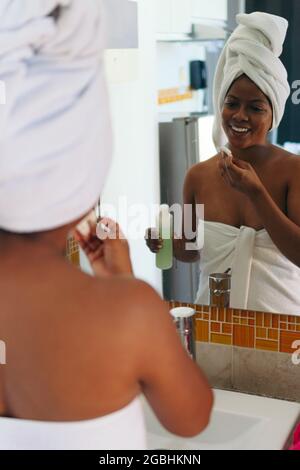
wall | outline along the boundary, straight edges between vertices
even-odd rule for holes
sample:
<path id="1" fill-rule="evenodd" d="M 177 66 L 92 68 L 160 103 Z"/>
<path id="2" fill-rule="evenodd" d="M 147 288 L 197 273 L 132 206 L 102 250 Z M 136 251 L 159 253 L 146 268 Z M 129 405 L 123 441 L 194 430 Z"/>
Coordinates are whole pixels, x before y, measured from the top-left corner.
<path id="1" fill-rule="evenodd" d="M 196 310 L 195 323 L 196 356 L 197 362 L 204 371 L 213 387 L 244 392 L 300 402 L 300 306 L 299 310 L 299 316 L 221 308 L 189 304 L 187 304 Z M 186 305 L 178 302 L 170 302 L 170 308 Z"/>
<path id="2" fill-rule="evenodd" d="M 246 0 L 246 12 L 250 13 L 257 10 L 281 16 L 285 18 L 289 21 L 289 26 L 283 48 L 283 52 L 280 58 L 287 70 L 288 74 L 288 80 L 291 87 L 295 80 L 299 80 L 300 76 L 299 54 L 300 42 L 299 28 L 300 14 L 300 4 L 299 0 L 271 0 Z M 283 119 L 278 129 L 278 142 L 281 146 L 286 142 L 291 142 L 300 143 L 299 121 L 300 117 L 300 106 L 294 104 L 291 98 L 292 93 L 287 101 Z"/>
<path id="3" fill-rule="evenodd" d="M 157 115 L 156 51 L 155 34 L 155 3 L 147 0 L 138 0 L 138 20 L 139 48 L 137 54 L 137 72 L 130 81 L 122 81 L 118 83 L 110 78 L 109 89 L 114 136 L 114 154 L 112 167 L 103 194 L 103 202 L 111 203 L 118 206 L 118 196 L 127 196 L 128 204 L 139 203 L 148 205 L 159 202 L 159 171 L 158 148 Z M 144 238 L 137 240 L 129 240 L 135 275 L 147 281 L 161 292 L 161 273 L 156 269 L 154 255 L 146 248 Z M 144 226 L 141 230 L 142 233 L 150 221 L 145 221 Z"/>
<path id="4" fill-rule="evenodd" d="M 106 21 L 109 26 L 106 32 L 106 40 L 107 48 L 111 49 L 128 48 L 134 48 L 138 47 L 137 15 L 138 5 L 135 0 L 102 0 L 106 13 Z"/>
<path id="5" fill-rule="evenodd" d="M 160 92 L 159 98 L 167 97 L 174 95 L 181 94 L 184 99 L 168 103 L 168 100 L 160 106 L 159 113 L 186 113 L 199 112 L 203 111 L 200 105 L 202 98 L 199 99 L 198 94 L 203 93 L 190 90 L 190 61 L 197 60 L 201 60 L 206 61 L 207 70 L 208 86 L 206 93 L 206 99 L 209 113 L 213 114 L 212 99 L 212 85 L 215 68 L 219 55 L 225 43 L 222 40 L 218 41 L 170 42 L 158 42 L 157 47 L 158 69 L 158 88 Z M 186 93 L 190 92 L 190 96 Z"/>
<path id="6" fill-rule="evenodd" d="M 189 62 L 193 60 L 205 60 L 206 55 L 204 46 L 200 43 L 179 43 L 157 42 L 157 60 L 158 64 L 157 77 L 158 88 L 161 96 L 163 91 L 177 89 L 177 93 L 184 95 L 189 91 L 190 83 L 190 79 Z M 166 103 L 160 106 L 159 113 L 175 113 L 182 112 L 187 113 L 200 111 L 197 106 L 197 100 L 195 94 L 191 94 L 185 99 L 171 103 Z"/>

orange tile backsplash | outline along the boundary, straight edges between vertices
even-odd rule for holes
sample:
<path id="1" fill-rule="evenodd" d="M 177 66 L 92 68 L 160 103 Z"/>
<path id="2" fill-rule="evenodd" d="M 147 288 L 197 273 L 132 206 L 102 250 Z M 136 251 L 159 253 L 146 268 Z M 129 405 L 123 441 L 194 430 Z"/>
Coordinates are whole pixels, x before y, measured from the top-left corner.
<path id="1" fill-rule="evenodd" d="M 195 335 L 198 341 L 205 342 L 209 342 L 209 322 L 196 319 Z"/>
<path id="2" fill-rule="evenodd" d="M 234 325 L 230 324 L 223 323 L 222 326 L 222 333 L 229 334 L 231 335 L 232 333 L 233 326 Z"/>
<path id="3" fill-rule="evenodd" d="M 221 323 L 215 322 L 211 322 L 211 331 L 213 332 L 217 332 L 218 334 L 221 330 Z"/>
<path id="4" fill-rule="evenodd" d="M 277 341 L 279 338 L 279 331 L 275 329 L 269 329 L 268 332 L 268 339 L 275 340 Z"/>
<path id="5" fill-rule="evenodd" d="M 238 346 L 246 347 L 250 348 L 254 348 L 254 341 L 255 339 L 254 328 L 250 326 L 238 325 L 234 325 L 233 328 L 233 345 Z"/>
<path id="6" fill-rule="evenodd" d="M 188 306 L 196 309 L 195 322 L 195 333 L 196 341 L 251 348 L 288 353 L 292 353 L 296 350 L 292 347 L 295 340 L 300 341 L 300 307 L 299 310 L 299 317 L 291 315 L 249 311 L 229 308 L 220 308 L 190 304 L 175 301 L 167 302 L 170 308 L 181 306 Z M 67 241 L 67 247 L 66 254 L 68 259 L 76 266 L 80 266 L 79 251 L 79 247 L 74 238 L 70 237 Z"/>
<path id="7" fill-rule="evenodd" d="M 229 345 L 258 349 L 277 352 L 291 353 L 295 351 L 292 346 L 294 341 L 300 341 L 300 317 L 290 315 L 251 311 L 204 306 L 172 301 L 169 303 L 170 307 L 187 306 L 194 308 L 196 310 L 195 323 L 195 331 L 196 341 Z"/>
<path id="8" fill-rule="evenodd" d="M 261 339 L 257 339 L 256 337 L 255 347 L 256 349 L 260 349 L 270 351 L 278 352 L 279 350 L 279 346 L 278 341 L 273 341 Z"/>
<path id="9" fill-rule="evenodd" d="M 256 330 L 256 338 L 261 338 L 265 339 L 267 336 L 267 329 L 265 328 L 257 327 Z"/>
<path id="10" fill-rule="evenodd" d="M 232 337 L 231 335 L 227 335 L 221 334 L 211 333 L 210 342 L 213 343 L 223 344 L 228 345 L 232 345 Z"/>
<path id="11" fill-rule="evenodd" d="M 294 341 L 299 341 L 300 339 L 300 333 L 296 332 L 282 331 L 280 335 L 280 350 L 281 352 L 292 353 L 296 350 L 292 348 Z"/>
<path id="12" fill-rule="evenodd" d="M 73 237 L 69 237 L 67 240 L 66 247 L 66 256 L 69 261 L 76 266 L 79 267 L 80 265 L 79 245 L 78 244 Z"/>

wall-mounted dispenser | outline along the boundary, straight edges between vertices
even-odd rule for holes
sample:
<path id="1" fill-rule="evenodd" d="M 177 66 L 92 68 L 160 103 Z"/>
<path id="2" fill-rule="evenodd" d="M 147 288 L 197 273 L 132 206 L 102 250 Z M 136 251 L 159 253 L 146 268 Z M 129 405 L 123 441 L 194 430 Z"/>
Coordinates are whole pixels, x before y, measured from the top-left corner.
<path id="1" fill-rule="evenodd" d="M 195 60 L 190 62 L 190 85 L 191 89 L 197 93 L 198 99 L 198 112 L 201 113 L 207 112 L 207 72 L 206 63 L 201 60 Z"/>

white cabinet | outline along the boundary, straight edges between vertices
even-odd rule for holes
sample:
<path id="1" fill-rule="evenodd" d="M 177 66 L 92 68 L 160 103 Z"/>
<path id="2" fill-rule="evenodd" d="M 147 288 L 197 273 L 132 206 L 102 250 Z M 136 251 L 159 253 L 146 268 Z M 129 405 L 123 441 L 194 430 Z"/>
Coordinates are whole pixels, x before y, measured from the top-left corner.
<path id="1" fill-rule="evenodd" d="M 156 4 L 156 32 L 159 33 L 167 33 L 171 32 L 172 28 L 172 0 L 155 0 Z"/>
<path id="2" fill-rule="evenodd" d="M 179 33 L 187 33 L 191 32 L 191 0 L 155 0 L 156 4 L 156 33 L 170 33 L 174 34 Z"/>
<path id="3" fill-rule="evenodd" d="M 220 20 L 227 21 L 227 15 L 228 0 L 191 0 L 191 15 L 193 19 L 203 19 L 216 20 Z"/>
<path id="4" fill-rule="evenodd" d="M 228 0 L 155 0 L 156 6 L 156 32 L 164 34 L 183 34 L 190 33 L 192 23 L 203 20 L 218 20 L 227 21 L 228 13 L 227 15 Z"/>
<path id="5" fill-rule="evenodd" d="M 191 0 L 172 0 L 172 33 L 191 33 Z"/>

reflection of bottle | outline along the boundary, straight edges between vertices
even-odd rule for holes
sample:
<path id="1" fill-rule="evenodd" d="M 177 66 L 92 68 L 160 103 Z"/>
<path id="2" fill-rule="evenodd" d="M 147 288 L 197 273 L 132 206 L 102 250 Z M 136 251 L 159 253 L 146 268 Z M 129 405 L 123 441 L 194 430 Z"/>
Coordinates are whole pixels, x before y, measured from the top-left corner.
<path id="1" fill-rule="evenodd" d="M 173 256 L 173 216 L 169 212 L 169 206 L 163 203 L 160 207 L 159 214 L 157 218 L 157 230 L 158 228 L 160 238 L 162 238 L 163 242 L 163 246 L 156 255 L 156 264 L 157 268 L 164 270 L 172 268 Z"/>

